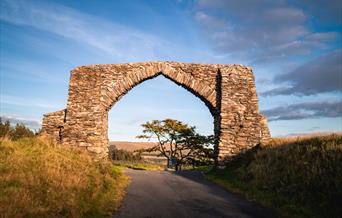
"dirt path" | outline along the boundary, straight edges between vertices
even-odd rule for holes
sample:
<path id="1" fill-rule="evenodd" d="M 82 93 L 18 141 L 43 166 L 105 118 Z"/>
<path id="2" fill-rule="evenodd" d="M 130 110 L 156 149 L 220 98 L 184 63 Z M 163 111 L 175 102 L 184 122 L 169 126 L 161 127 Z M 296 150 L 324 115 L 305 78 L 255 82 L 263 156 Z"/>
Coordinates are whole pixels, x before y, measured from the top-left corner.
<path id="1" fill-rule="evenodd" d="M 132 177 L 132 182 L 128 188 L 126 197 L 118 213 L 113 217 L 118 218 L 195 218 L 218 217 L 276 217 L 270 210 L 245 200 L 239 196 L 228 192 L 216 185 L 206 180 L 200 172 L 185 171 L 176 173 L 164 171 L 149 171 L 127 170 L 126 174 Z"/>

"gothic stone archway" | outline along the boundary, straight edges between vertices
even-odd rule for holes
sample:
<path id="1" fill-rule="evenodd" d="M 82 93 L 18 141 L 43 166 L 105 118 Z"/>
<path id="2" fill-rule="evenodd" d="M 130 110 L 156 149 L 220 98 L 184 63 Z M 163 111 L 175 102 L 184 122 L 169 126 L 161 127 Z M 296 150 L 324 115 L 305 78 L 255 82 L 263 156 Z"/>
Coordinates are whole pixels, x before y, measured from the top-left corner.
<path id="1" fill-rule="evenodd" d="M 203 101 L 209 109 L 214 119 L 214 131 L 216 139 L 215 149 L 216 159 L 220 164 L 246 150 L 266 141 L 270 138 L 266 118 L 259 113 L 258 102 L 253 74 L 251 68 L 240 65 L 200 64 L 195 64 L 172 62 L 145 62 L 140 63 L 93 65 L 78 67 L 71 72 L 68 101 L 66 109 L 44 115 L 42 132 L 60 143 L 85 149 L 98 158 L 106 156 L 108 152 L 108 112 L 115 103 L 132 88 L 145 80 L 153 78 L 161 74 L 188 90 Z"/>

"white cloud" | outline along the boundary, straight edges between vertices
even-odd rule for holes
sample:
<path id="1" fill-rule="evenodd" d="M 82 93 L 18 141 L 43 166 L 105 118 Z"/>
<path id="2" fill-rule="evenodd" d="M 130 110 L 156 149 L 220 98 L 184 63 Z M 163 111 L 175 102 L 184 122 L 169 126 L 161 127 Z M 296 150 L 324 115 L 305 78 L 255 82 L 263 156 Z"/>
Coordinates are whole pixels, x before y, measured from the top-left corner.
<path id="1" fill-rule="evenodd" d="M 228 23 L 225 21 L 209 15 L 203 12 L 199 11 L 200 12 L 197 12 L 195 16 L 196 20 L 197 20 L 202 23 L 207 27 L 212 28 L 224 28 L 224 29 L 228 27 Z"/>
<path id="2" fill-rule="evenodd" d="M 0 118 L 2 122 L 4 122 L 9 121 L 11 125 L 22 124 L 23 124 L 29 128 L 33 130 L 37 130 L 41 128 L 41 121 L 37 119 L 30 117 L 25 117 L 18 115 L 0 114 Z"/>
<path id="3" fill-rule="evenodd" d="M 307 40 L 316 41 L 327 41 L 336 39 L 338 37 L 338 33 L 336 32 L 325 32 L 321 33 L 314 33 L 310 35 L 309 34 L 306 38 Z"/>

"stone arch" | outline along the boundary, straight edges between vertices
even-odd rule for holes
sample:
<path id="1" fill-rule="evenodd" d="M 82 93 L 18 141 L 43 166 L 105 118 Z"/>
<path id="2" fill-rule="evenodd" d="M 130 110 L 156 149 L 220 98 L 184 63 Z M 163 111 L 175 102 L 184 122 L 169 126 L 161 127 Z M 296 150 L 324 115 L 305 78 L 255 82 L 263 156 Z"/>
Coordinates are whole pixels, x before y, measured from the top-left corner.
<path id="1" fill-rule="evenodd" d="M 114 104 L 120 100 L 120 98 L 136 86 L 144 82 L 144 81 L 152 79 L 161 75 L 165 77 L 173 82 L 178 85 L 182 87 L 197 97 L 202 100 L 212 114 L 214 114 L 215 109 L 216 105 L 216 95 L 215 88 L 213 87 L 203 85 L 199 80 L 195 79 L 190 75 L 185 74 L 183 75 L 180 73 L 181 76 L 176 77 L 169 73 L 165 73 L 162 71 L 160 72 L 156 72 L 152 74 L 145 77 L 137 77 L 136 74 L 128 75 L 123 79 L 117 81 L 111 82 L 107 86 L 107 83 L 105 88 L 108 92 L 106 93 L 107 97 L 104 101 L 104 106 L 109 110 Z M 118 92 L 114 93 L 111 91 L 118 88 Z M 135 73 L 139 74 L 142 72 L 137 72 Z M 129 80 L 131 82 L 125 82 Z"/>
<path id="2" fill-rule="evenodd" d="M 252 147 L 267 140 L 269 136 L 266 119 L 259 112 L 254 79 L 251 69 L 240 65 L 194 64 L 171 62 L 147 62 L 141 63 L 93 65 L 78 67 L 71 72 L 67 109 L 44 115 L 43 124 L 43 133 L 51 136 L 61 143 L 72 146 L 77 146 L 87 150 L 96 157 L 103 157 L 107 155 L 108 137 L 108 112 L 115 103 L 132 88 L 146 80 L 162 75 L 191 92 L 205 103 L 214 118 L 214 131 L 216 139 L 215 149 L 218 162 L 223 162 Z"/>

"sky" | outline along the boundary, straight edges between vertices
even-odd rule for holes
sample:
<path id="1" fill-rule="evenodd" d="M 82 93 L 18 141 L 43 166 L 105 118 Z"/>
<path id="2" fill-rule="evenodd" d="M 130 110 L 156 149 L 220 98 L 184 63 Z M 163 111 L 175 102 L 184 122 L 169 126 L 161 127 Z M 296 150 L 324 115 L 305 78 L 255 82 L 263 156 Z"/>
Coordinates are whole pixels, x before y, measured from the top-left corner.
<path id="1" fill-rule="evenodd" d="M 283 0 L 168 0 L 104 1 L 86 0 L 78 1 L 0 0 L 0 115 L 3 120 L 10 120 L 13 124 L 21 122 L 33 129 L 40 129 L 43 114 L 66 108 L 70 71 L 77 66 L 93 64 L 109 64 L 149 61 L 174 61 L 200 63 L 243 64 L 252 67 L 255 74 L 260 110 L 268 118 L 270 131 L 273 137 L 314 132 L 342 131 L 342 1 L 304 0 L 297 1 Z M 204 103 L 189 92 L 160 75 L 135 87 L 118 102 L 114 105 L 109 114 L 109 140 L 137 141 L 136 136 L 141 134 L 141 124 L 149 120 L 171 118 L 180 120 L 197 127 L 198 132 L 205 134 L 213 134 L 213 119 Z"/>

